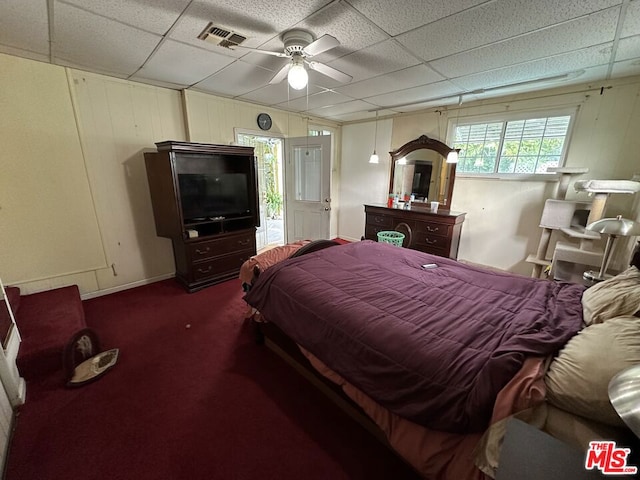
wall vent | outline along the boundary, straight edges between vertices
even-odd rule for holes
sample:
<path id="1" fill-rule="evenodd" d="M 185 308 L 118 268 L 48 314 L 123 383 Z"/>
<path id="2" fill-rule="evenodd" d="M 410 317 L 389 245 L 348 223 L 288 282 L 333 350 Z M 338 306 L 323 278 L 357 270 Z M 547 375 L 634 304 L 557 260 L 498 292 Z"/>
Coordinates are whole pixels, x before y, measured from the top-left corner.
<path id="1" fill-rule="evenodd" d="M 204 40 L 219 46 L 226 48 L 230 48 L 239 45 L 245 41 L 246 37 L 237 33 L 215 25 L 211 21 L 198 36 L 199 39 Z"/>

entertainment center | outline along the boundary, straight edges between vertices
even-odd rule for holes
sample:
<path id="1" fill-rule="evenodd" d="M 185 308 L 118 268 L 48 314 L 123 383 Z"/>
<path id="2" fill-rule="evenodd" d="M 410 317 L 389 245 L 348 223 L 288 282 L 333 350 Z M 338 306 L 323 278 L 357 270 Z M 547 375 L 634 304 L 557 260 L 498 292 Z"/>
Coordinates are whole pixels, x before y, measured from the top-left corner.
<path id="1" fill-rule="evenodd" d="M 176 270 L 176 278 L 190 293 L 237 276 L 241 265 L 256 253 L 255 232 L 259 224 L 256 167 L 253 147 L 206 144 L 186 142 L 165 141 L 156 143 L 157 152 L 146 152 L 144 155 L 157 235 L 172 239 Z"/>

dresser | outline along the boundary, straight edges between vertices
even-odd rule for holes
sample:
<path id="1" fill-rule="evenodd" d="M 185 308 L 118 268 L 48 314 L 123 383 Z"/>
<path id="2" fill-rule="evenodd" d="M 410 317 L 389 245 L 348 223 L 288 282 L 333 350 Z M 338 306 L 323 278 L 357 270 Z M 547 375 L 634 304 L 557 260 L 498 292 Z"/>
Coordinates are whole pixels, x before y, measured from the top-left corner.
<path id="1" fill-rule="evenodd" d="M 366 218 L 364 239 L 377 240 L 377 232 L 394 230 L 405 234 L 403 247 L 422 251 L 426 253 L 457 259 L 459 245 L 462 227 L 466 213 L 452 211 L 440 209 L 436 212 L 432 212 L 428 207 L 414 207 L 410 210 L 391 208 L 381 205 L 364 205 Z"/>

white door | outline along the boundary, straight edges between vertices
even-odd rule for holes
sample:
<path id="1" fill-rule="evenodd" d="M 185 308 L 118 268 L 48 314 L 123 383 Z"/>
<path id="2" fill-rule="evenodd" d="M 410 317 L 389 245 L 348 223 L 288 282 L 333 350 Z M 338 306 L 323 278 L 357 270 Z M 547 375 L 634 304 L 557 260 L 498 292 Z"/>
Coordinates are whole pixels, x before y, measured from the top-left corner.
<path id="1" fill-rule="evenodd" d="M 331 200 L 330 196 L 331 158 L 331 136 L 327 135 L 293 138 L 287 139 L 287 153 L 285 173 L 286 188 L 285 195 L 286 241 L 289 243 L 305 239 L 328 239 L 330 232 L 330 220 Z"/>

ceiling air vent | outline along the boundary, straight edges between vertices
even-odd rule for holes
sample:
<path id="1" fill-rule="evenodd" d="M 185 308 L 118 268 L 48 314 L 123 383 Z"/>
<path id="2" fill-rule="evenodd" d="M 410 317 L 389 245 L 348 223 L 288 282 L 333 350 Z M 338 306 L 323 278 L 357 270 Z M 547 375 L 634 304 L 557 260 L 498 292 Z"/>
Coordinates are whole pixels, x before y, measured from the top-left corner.
<path id="1" fill-rule="evenodd" d="M 245 41 L 246 37 L 232 31 L 219 27 L 210 22 L 198 36 L 198 38 L 222 47 L 229 48 L 239 45 Z"/>

